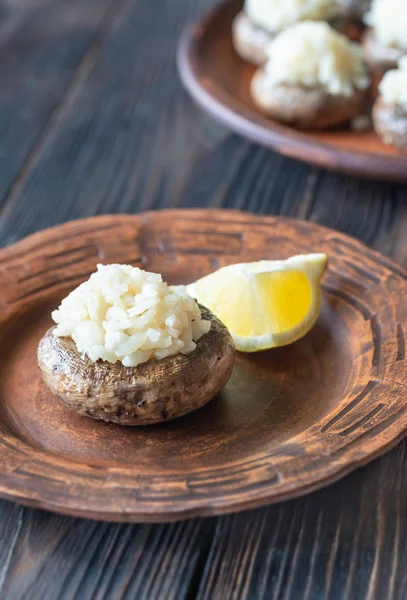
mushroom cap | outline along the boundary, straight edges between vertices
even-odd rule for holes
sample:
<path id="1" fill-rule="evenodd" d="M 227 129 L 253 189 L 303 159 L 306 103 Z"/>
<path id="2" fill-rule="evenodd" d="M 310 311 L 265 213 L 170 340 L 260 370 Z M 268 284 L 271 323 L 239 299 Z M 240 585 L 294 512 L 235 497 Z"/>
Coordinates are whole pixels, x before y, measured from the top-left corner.
<path id="1" fill-rule="evenodd" d="M 263 69 L 259 69 L 255 74 L 252 80 L 251 90 L 253 98 L 256 104 L 265 114 L 281 122 L 307 129 L 321 129 L 333 127 L 350 120 L 362 111 L 368 94 L 368 90 L 355 90 L 351 96 L 333 95 L 321 86 L 309 87 L 289 84 L 267 85 L 267 77 Z"/>
<path id="2" fill-rule="evenodd" d="M 233 341 L 226 327 L 205 307 L 200 306 L 202 317 L 211 321 L 211 330 L 199 339 L 195 350 L 185 355 L 180 353 L 160 360 L 151 360 L 136 367 L 124 367 L 120 361 L 114 364 L 103 361 L 92 362 L 87 356 L 81 357 L 73 340 L 66 337 L 58 337 L 53 334 L 54 328 L 49 329 L 40 341 L 38 348 L 38 363 L 41 375 L 48 388 L 68 407 L 82 415 L 122 425 L 146 425 L 173 419 L 193 411 L 205 405 L 228 381 L 233 369 L 235 349 Z"/>

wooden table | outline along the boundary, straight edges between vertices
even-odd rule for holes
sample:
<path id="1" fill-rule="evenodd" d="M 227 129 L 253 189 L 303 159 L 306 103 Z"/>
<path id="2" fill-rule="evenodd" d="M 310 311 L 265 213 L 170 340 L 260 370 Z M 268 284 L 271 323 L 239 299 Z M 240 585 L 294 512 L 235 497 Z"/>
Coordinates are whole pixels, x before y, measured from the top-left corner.
<path id="1" fill-rule="evenodd" d="M 354 235 L 407 266 L 407 187 L 363 181 L 329 173 L 286 159 L 234 136 L 197 110 L 181 88 L 174 61 L 177 38 L 187 21 L 209 6 L 206 0 L 5 0 L 0 3 L 0 242 L 5 246 L 35 231 L 74 218 L 112 212 L 133 212 L 170 207 L 232 207 L 256 212 L 287 215 L 312 220 Z M 298 500 L 242 514 L 166 525 L 117 525 L 70 518 L 24 508 L 3 501 L 0 505 L 0 597 L 8 600 L 26 598 L 33 600 L 186 598 L 348 599 L 375 598 L 382 600 L 407 597 L 407 472 L 406 443 L 402 443 L 392 452 L 327 489 Z"/>

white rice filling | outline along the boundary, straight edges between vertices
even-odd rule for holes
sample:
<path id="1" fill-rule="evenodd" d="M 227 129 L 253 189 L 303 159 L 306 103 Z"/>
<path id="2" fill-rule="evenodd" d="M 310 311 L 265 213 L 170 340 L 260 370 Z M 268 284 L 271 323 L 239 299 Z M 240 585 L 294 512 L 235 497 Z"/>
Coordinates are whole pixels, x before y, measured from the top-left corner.
<path id="1" fill-rule="evenodd" d="M 365 17 L 365 22 L 374 29 L 377 39 L 384 45 L 388 47 L 396 47 L 402 49 L 407 49 L 407 0 L 373 0 L 371 8 Z"/>
<path id="2" fill-rule="evenodd" d="M 299 21 L 310 20 L 323 20 L 328 19 L 338 12 L 337 0 L 246 0 L 244 10 L 253 23 L 273 33 L 278 31 Z"/>
<path id="3" fill-rule="evenodd" d="M 371 79 L 364 64 L 360 45 L 349 41 L 346 37 L 336 32 L 328 24 L 308 21 L 294 25 L 281 33 L 271 42 L 267 49 L 268 61 L 265 66 L 265 76 L 271 85 L 287 84 L 300 85 L 307 87 L 323 86 L 333 95 L 351 96 L 356 89 L 360 90 L 368 88 Z"/>
<path id="4" fill-rule="evenodd" d="M 386 104 L 396 104 L 401 106 L 407 110 L 407 56 L 400 59 L 398 69 L 391 70 L 386 73 L 379 85 L 379 90 L 383 99 Z"/>
<path id="5" fill-rule="evenodd" d="M 79 352 L 94 362 L 100 359 L 113 363 L 120 361 L 127 367 L 134 367 L 153 358 L 160 359 L 179 353 L 186 354 L 195 350 L 197 341 L 210 330 L 211 322 L 202 319 L 199 307 L 195 300 L 188 295 L 185 286 L 168 286 L 159 274 L 146 272 L 136 267 L 115 264 L 107 265 L 99 264 L 95 273 L 66 297 L 51 315 L 57 326 L 54 331 L 55 336 L 72 338 Z"/>

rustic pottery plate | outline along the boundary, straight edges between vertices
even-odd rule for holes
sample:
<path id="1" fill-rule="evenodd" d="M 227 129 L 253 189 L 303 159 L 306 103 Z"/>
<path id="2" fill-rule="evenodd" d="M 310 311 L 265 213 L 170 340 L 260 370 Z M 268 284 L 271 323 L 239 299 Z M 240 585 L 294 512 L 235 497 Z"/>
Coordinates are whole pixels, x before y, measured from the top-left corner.
<path id="1" fill-rule="evenodd" d="M 186 30 L 181 39 L 178 51 L 178 67 L 183 83 L 191 95 L 203 109 L 234 131 L 260 144 L 273 149 L 285 155 L 330 169 L 369 178 L 407 182 L 407 157 L 395 149 L 382 144 L 373 131 L 361 133 L 350 131 L 349 127 L 325 132 L 305 132 L 278 123 L 261 114 L 257 109 L 251 99 L 249 87 L 254 68 L 238 57 L 232 46 L 231 25 L 234 17 L 242 8 L 242 0 L 230 0 L 215 9 L 200 22 Z"/>
<path id="2" fill-rule="evenodd" d="M 0 496 L 20 503 L 68 514 L 118 521 L 162 521 L 241 510 L 297 496 L 330 483 L 394 446 L 407 428 L 407 379 L 405 337 L 407 330 L 407 273 L 398 265 L 347 236 L 307 222 L 228 211 L 188 210 L 117 216 L 102 216 L 65 224 L 34 235 L 0 252 Z M 217 397 L 199 412 L 159 426 L 124 428 L 77 416 L 49 393 L 39 377 L 36 361 L 37 343 L 51 323 L 50 312 L 64 295 L 94 272 L 97 263 L 125 262 L 161 273 L 172 284 L 187 283 L 223 265 L 243 261 L 284 258 L 297 253 L 314 251 L 327 252 L 331 264 L 323 282 L 323 305 L 318 323 L 304 339 L 286 348 L 250 355 L 238 354 L 231 381 Z"/>

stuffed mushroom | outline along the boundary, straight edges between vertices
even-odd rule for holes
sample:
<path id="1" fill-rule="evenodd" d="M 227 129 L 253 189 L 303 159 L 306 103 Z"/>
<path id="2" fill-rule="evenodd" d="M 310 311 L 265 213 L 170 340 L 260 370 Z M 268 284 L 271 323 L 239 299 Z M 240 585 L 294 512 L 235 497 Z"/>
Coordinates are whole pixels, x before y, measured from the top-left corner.
<path id="1" fill-rule="evenodd" d="M 284 0 L 246 0 L 243 10 L 236 17 L 232 26 L 232 34 L 234 47 L 237 53 L 246 61 L 255 65 L 262 65 L 267 59 L 266 48 L 279 32 L 297 22 L 307 20 L 317 21 L 330 19 L 337 15 L 338 11 L 336 0 Z"/>
<path id="2" fill-rule="evenodd" d="M 251 85 L 251 92 L 254 101 L 261 111 L 276 120 L 303 128 L 317 129 L 329 128 L 350 120 L 363 110 L 370 82 L 370 78 L 363 62 L 360 47 L 335 31 L 326 23 L 305 22 L 293 26 L 281 33 L 268 48 L 268 62 L 255 73 Z"/>
<path id="3" fill-rule="evenodd" d="M 99 265 L 97 272 L 68 296 L 53 315 L 57 325 L 45 333 L 38 346 L 38 365 L 44 381 L 51 391 L 68 407 L 82 415 L 123 425 L 147 425 L 176 418 L 199 408 L 212 399 L 228 380 L 233 370 L 235 347 L 227 328 L 207 309 L 199 305 L 187 293 L 184 286 L 167 286 L 158 275 L 126 265 Z"/>
<path id="4" fill-rule="evenodd" d="M 373 110 L 373 122 L 376 132 L 385 144 L 391 145 L 399 149 L 404 152 L 407 152 L 407 56 L 400 63 L 399 69 L 389 71 L 386 73 L 379 86 L 379 95 L 375 103 Z"/>
<path id="5" fill-rule="evenodd" d="M 373 0 L 370 12 L 366 14 L 365 21 L 370 28 L 365 33 L 363 41 L 364 57 L 371 71 L 380 75 L 384 73 L 388 70 L 396 68 L 398 62 L 407 52 L 407 3 L 403 0 Z"/>

